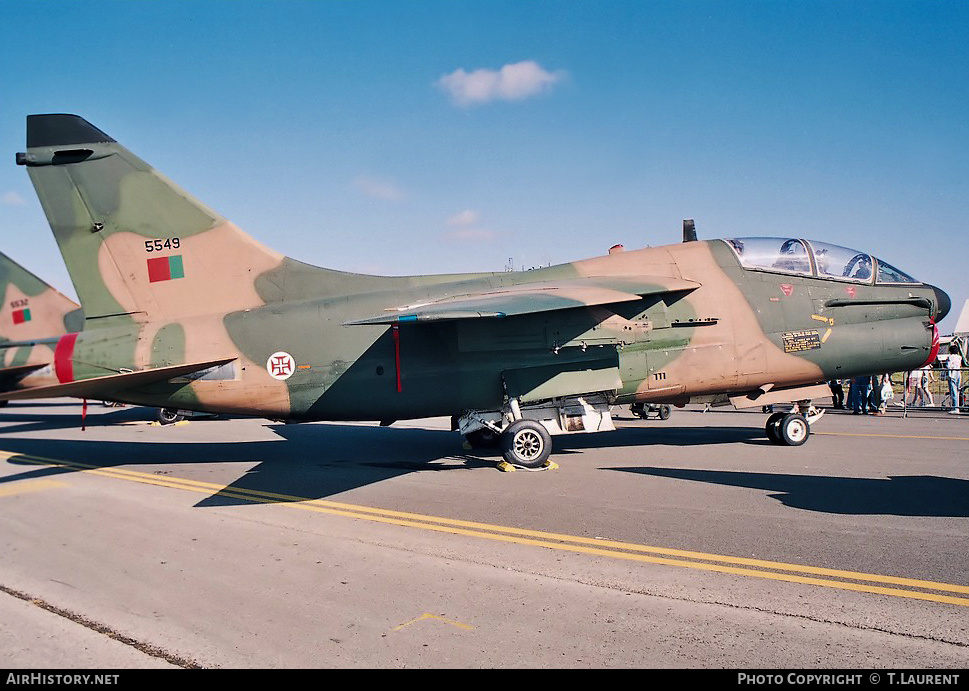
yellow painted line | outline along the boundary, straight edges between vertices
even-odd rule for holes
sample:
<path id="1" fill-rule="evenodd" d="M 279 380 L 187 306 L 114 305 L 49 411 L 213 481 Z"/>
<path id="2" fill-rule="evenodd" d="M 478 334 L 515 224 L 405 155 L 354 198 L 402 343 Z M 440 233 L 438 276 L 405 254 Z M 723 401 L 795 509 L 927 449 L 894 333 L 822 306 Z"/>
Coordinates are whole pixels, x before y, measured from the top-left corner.
<path id="1" fill-rule="evenodd" d="M 67 486 L 67 483 L 55 480 L 41 479 L 32 480 L 18 481 L 10 485 L 0 485 L 0 497 L 14 496 L 19 494 L 38 491 Z"/>
<path id="2" fill-rule="evenodd" d="M 763 560 L 712 554 L 523 529 L 391 510 L 247 489 L 226 487 L 219 484 L 145 473 L 119 468 L 107 468 L 80 463 L 16 454 L 0 451 L 0 459 L 15 457 L 21 462 L 72 468 L 90 474 L 260 503 L 280 503 L 284 507 L 452 534 L 633 561 L 653 563 L 827 587 L 969 606 L 969 598 L 902 589 L 916 588 L 969 595 L 969 586 Z M 901 586 L 897 588 L 873 584 Z"/>
<path id="3" fill-rule="evenodd" d="M 474 630 L 472 626 L 436 615 L 428 613 L 425 613 L 420 616 L 396 627 L 391 630 L 398 631 L 406 627 L 418 622 L 431 619 L 441 621 L 453 626 L 466 630 Z"/>
<path id="4" fill-rule="evenodd" d="M 832 328 L 828 328 L 825 332 L 820 341 L 824 344 L 832 332 Z"/>
<path id="5" fill-rule="evenodd" d="M 953 441 L 969 441 L 969 437 L 934 436 L 930 435 L 907 435 L 876 433 L 854 433 L 832 432 L 812 432 L 812 436 L 814 434 L 826 436 L 842 436 L 865 437 L 876 437 L 906 439 L 938 440 Z"/>

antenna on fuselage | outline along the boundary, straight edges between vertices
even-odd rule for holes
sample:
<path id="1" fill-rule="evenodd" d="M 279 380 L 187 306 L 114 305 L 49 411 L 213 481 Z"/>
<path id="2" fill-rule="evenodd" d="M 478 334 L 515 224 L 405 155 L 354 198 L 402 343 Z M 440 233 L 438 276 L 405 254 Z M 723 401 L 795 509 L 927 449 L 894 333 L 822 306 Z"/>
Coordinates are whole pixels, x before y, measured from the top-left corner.
<path id="1" fill-rule="evenodd" d="M 697 241 L 697 236 L 695 228 L 695 224 L 693 219 L 683 219 L 683 242 L 692 242 Z"/>

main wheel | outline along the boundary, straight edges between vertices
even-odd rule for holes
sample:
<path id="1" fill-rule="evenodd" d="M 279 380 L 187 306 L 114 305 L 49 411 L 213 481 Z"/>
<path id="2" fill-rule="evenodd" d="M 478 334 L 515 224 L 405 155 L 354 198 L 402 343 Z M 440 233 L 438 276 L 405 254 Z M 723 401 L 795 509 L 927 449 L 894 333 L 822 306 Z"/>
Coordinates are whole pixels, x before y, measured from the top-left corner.
<path id="1" fill-rule="evenodd" d="M 184 415 L 180 413 L 177 409 L 169 408 L 160 408 L 158 411 L 157 418 L 158 422 L 163 425 L 169 425 L 184 420 Z"/>
<path id="2" fill-rule="evenodd" d="M 659 420 L 666 420 L 670 418 L 672 410 L 670 405 L 664 404 L 658 407 Z"/>
<path id="3" fill-rule="evenodd" d="M 465 438 L 472 448 L 497 448 L 500 444 L 501 436 L 488 427 L 484 427 L 466 434 Z"/>
<path id="4" fill-rule="evenodd" d="M 501 435 L 501 440 L 503 455 L 508 463 L 528 468 L 539 468 L 543 466 L 551 454 L 551 437 L 545 427 L 539 423 L 532 420 L 520 420 L 511 424 Z"/>
<path id="5" fill-rule="evenodd" d="M 778 412 L 770 415 L 766 423 L 765 428 L 768 437 L 770 441 L 776 444 L 783 444 L 778 427 L 781 420 L 787 413 Z"/>
<path id="6" fill-rule="evenodd" d="M 777 429 L 783 443 L 790 446 L 798 446 L 805 443 L 810 434 L 810 426 L 803 415 L 793 413 L 784 416 L 777 425 Z"/>

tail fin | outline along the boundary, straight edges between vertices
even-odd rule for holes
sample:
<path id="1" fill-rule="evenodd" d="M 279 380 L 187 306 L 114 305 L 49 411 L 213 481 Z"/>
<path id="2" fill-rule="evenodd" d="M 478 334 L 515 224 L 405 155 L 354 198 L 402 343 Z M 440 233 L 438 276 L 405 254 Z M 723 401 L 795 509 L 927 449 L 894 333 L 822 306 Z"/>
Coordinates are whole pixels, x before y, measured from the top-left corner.
<path id="1" fill-rule="evenodd" d="M 17 155 L 17 162 L 26 167 L 51 226 L 86 315 L 86 328 L 111 323 L 113 316 L 127 315 L 138 321 L 171 320 L 199 314 L 227 312 L 263 304 L 255 289 L 255 277 L 280 265 L 284 257 L 258 243 L 228 221 L 187 194 L 103 132 L 76 115 L 53 114 L 27 116 L 27 152 Z"/>
<path id="2" fill-rule="evenodd" d="M 52 337 L 79 330 L 83 322 L 83 314 L 78 305 L 4 254 L 0 253 L 0 329 L 0 340 L 19 342 Z"/>

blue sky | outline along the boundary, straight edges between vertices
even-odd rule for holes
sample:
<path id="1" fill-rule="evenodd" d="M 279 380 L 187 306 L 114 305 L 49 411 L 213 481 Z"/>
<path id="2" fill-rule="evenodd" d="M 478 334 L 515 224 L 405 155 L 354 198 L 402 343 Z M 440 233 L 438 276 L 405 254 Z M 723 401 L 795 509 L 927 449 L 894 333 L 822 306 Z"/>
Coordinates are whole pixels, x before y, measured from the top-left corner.
<path id="1" fill-rule="evenodd" d="M 69 295 L 74 293 L 26 173 L 14 164 L 14 153 L 24 148 L 24 117 L 32 112 L 79 113 L 262 242 L 299 260 L 343 270 L 395 274 L 503 270 L 511 257 L 516 268 L 565 262 L 601 254 L 616 242 L 632 248 L 680 241 L 682 218 L 695 218 L 700 238 L 761 235 L 810 237 L 867 251 L 950 293 L 956 309 L 941 327 L 950 329 L 969 292 L 965 266 L 969 252 L 969 3 L 827 0 L 698 2 L 393 0 L 213 1 L 3 0 L 0 13 L 6 36 L 0 44 L 0 146 L 9 158 L 0 169 L 0 248 Z"/>

